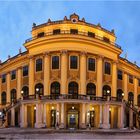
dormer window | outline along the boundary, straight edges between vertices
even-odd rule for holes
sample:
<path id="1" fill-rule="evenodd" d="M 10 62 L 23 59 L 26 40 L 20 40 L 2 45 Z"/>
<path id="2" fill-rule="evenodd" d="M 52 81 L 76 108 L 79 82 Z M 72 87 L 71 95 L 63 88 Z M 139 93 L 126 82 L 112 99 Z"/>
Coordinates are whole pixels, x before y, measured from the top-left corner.
<path id="1" fill-rule="evenodd" d="M 70 32 L 72 34 L 78 34 L 78 30 L 76 29 L 71 29 Z"/>
<path id="2" fill-rule="evenodd" d="M 88 32 L 88 36 L 91 37 L 95 38 L 95 33 L 91 32 Z"/>
<path id="3" fill-rule="evenodd" d="M 109 38 L 105 37 L 103 37 L 103 40 L 108 43 L 110 42 Z"/>
<path id="4" fill-rule="evenodd" d="M 60 34 L 60 29 L 56 29 L 54 30 L 53 31 L 53 35 Z"/>
<path id="5" fill-rule="evenodd" d="M 38 33 L 37 37 L 40 38 L 45 36 L 45 33 L 43 32 L 39 33 Z"/>

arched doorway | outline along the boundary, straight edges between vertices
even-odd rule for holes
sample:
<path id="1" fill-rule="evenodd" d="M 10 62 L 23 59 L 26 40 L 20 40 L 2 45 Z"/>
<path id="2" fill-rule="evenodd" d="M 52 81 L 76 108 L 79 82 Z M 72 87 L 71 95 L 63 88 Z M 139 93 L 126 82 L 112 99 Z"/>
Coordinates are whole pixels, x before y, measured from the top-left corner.
<path id="1" fill-rule="evenodd" d="M 117 99 L 118 101 L 122 101 L 123 96 L 122 95 L 123 92 L 122 89 L 118 89 L 117 92 Z"/>
<path id="2" fill-rule="evenodd" d="M 11 92 L 11 103 L 14 102 L 16 102 L 17 97 L 16 93 L 16 89 L 12 89 Z"/>
<path id="3" fill-rule="evenodd" d="M 22 94 L 23 98 L 27 98 L 29 95 L 29 90 L 28 86 L 24 86 L 22 89 L 22 92 L 23 96 Z"/>
<path id="4" fill-rule="evenodd" d="M 35 85 L 35 94 L 44 95 L 44 88 L 43 84 L 39 83 Z"/>
<path id="5" fill-rule="evenodd" d="M 87 95 L 96 96 L 96 85 L 92 83 L 88 83 L 87 86 Z"/>
<path id="6" fill-rule="evenodd" d="M 111 90 L 110 86 L 106 85 L 104 85 L 103 88 L 103 93 L 102 94 L 104 95 L 102 95 L 105 100 L 108 98 L 106 97 L 111 97 Z"/>

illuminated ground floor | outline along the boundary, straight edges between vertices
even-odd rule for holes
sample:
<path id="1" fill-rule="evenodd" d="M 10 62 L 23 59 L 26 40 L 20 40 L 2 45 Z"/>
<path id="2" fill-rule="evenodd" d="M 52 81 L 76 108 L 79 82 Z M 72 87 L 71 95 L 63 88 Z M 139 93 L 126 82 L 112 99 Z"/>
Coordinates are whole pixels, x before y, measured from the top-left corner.
<path id="1" fill-rule="evenodd" d="M 62 101 L 55 101 L 51 102 L 41 101 L 28 102 L 24 101 L 25 102 L 22 102 L 17 106 L 12 107 L 10 111 L 7 114 L 7 126 L 18 126 L 22 128 L 28 128 L 26 127 L 33 128 L 46 128 L 67 129 L 76 129 L 97 128 L 114 128 L 135 127 L 139 127 L 136 116 L 133 112 L 133 111 L 126 108 L 123 103 L 109 102 L 93 102 L 95 103 L 90 102 L 68 101 L 70 102 Z"/>

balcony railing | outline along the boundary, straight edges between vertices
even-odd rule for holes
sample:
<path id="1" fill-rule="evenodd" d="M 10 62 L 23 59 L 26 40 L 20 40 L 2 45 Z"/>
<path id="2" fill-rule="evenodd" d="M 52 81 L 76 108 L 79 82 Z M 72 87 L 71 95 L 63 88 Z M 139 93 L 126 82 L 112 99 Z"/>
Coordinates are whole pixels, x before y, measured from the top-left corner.
<path id="1" fill-rule="evenodd" d="M 118 98 L 116 97 L 110 97 L 110 95 L 108 99 L 108 97 L 99 97 L 91 95 L 81 95 L 67 94 L 56 94 L 52 95 L 47 95 L 43 96 L 43 95 L 38 96 L 38 98 L 34 95 L 30 95 L 26 97 L 23 97 L 23 100 L 32 100 L 36 99 L 45 100 L 81 100 L 96 101 L 113 101 L 122 102 L 122 100 L 118 100 Z"/>
<path id="2" fill-rule="evenodd" d="M 73 34 L 69 31 L 71 30 L 61 30 L 60 34 L 53 34 L 53 32 L 48 32 L 43 35 L 45 36 L 40 37 L 36 36 L 32 38 L 30 38 L 26 40 L 25 39 L 25 43 L 27 43 L 31 41 L 36 39 L 45 37 L 55 35 L 56 36 L 61 34 L 61 35 L 65 34 L 69 34 L 76 35 L 86 36 L 90 38 L 94 38 L 98 40 L 100 40 L 104 42 L 112 45 L 120 49 L 121 49 L 121 46 L 113 42 L 109 41 L 105 41 L 104 39 L 105 38 L 97 35 L 96 35 L 93 37 L 89 36 L 88 33 L 89 32 L 79 32 L 78 30 L 77 34 Z"/>

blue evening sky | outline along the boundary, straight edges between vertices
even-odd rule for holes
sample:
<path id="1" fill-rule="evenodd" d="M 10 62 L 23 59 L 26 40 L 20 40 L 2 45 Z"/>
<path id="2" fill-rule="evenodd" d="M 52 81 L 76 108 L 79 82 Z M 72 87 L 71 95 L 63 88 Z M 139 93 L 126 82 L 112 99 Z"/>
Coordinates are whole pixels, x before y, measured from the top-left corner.
<path id="1" fill-rule="evenodd" d="M 40 24 L 48 21 L 48 17 L 52 20 L 59 20 L 64 18 L 64 16 L 68 16 L 74 12 L 78 14 L 80 18 L 84 17 L 87 22 L 91 23 L 96 24 L 100 23 L 103 27 L 109 30 L 114 29 L 117 37 L 117 43 L 122 46 L 123 52 L 122 56 L 124 57 L 124 54 L 127 53 L 128 59 L 132 62 L 137 61 L 137 63 L 140 67 L 140 2 L 136 1 L 135 2 L 125 1 L 120 1 L 116 2 L 106 1 L 107 2 L 102 1 L 96 2 L 98 1 L 87 1 L 89 0 L 81 1 L 76 1 L 72 0 L 60 1 L 15 1 L 10 0 L 6 1 L 0 1 L 0 60 L 5 61 L 8 55 L 15 56 L 18 52 L 19 48 L 22 48 L 22 51 L 25 51 L 23 44 L 25 40 L 31 37 L 30 30 L 31 32 L 32 23 Z"/>

